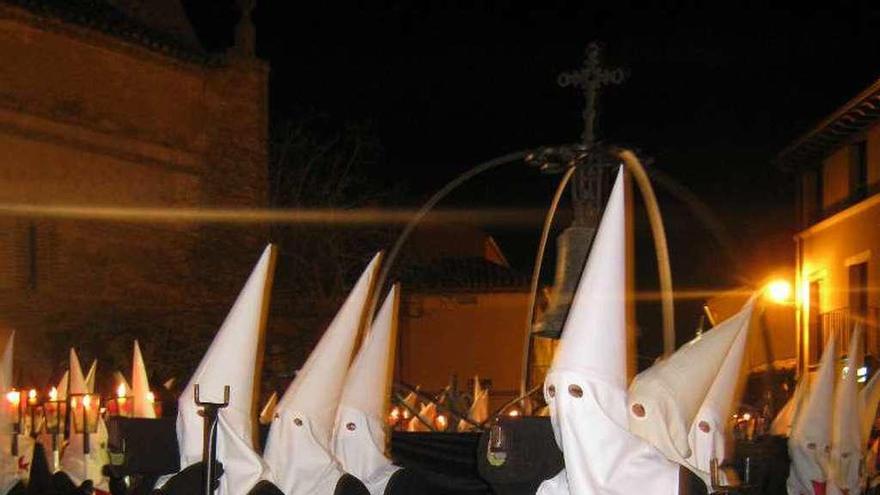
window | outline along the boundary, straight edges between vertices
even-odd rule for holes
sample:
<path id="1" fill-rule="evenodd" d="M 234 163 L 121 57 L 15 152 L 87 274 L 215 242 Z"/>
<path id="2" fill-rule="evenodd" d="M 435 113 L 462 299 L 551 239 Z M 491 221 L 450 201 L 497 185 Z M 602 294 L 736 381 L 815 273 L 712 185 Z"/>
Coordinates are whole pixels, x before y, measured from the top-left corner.
<path id="1" fill-rule="evenodd" d="M 809 290 L 808 338 L 809 352 L 809 364 L 813 364 L 818 363 L 824 346 L 822 339 L 820 316 L 820 281 L 810 281 Z"/>
<path id="2" fill-rule="evenodd" d="M 866 196 L 867 191 L 868 177 L 867 148 L 866 141 L 861 141 L 850 145 L 850 197 L 854 199 L 860 199 Z"/>
<path id="3" fill-rule="evenodd" d="M 817 169 L 806 169 L 801 175 L 801 193 L 800 197 L 801 205 L 801 223 L 803 229 L 815 222 L 820 218 L 822 205 L 822 174 Z"/>
<path id="4" fill-rule="evenodd" d="M 847 330 L 851 333 L 854 329 L 856 324 L 861 324 L 866 337 L 870 330 L 867 319 L 868 317 L 868 262 L 866 261 L 848 266 L 848 274 L 849 323 Z"/>

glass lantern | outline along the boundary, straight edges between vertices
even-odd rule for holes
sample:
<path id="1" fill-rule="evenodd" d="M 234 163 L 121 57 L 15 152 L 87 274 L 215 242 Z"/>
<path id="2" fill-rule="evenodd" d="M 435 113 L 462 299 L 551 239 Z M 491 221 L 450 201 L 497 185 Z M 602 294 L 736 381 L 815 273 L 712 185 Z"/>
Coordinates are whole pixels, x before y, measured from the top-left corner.
<path id="1" fill-rule="evenodd" d="M 107 410 L 107 414 L 111 416 L 133 417 L 133 396 L 127 395 L 128 391 L 126 386 L 124 383 L 120 383 L 116 390 L 115 396 L 108 401 Z"/>
<path id="2" fill-rule="evenodd" d="M 46 429 L 50 434 L 57 435 L 65 433 L 65 420 L 67 416 L 67 402 L 64 400 L 59 400 L 57 390 L 54 386 L 49 393 L 49 400 L 45 402 L 43 407 Z"/>
<path id="3" fill-rule="evenodd" d="M 72 394 L 70 404 L 73 421 L 73 432 L 80 434 L 93 434 L 97 432 L 100 409 L 100 395 L 96 394 Z"/>

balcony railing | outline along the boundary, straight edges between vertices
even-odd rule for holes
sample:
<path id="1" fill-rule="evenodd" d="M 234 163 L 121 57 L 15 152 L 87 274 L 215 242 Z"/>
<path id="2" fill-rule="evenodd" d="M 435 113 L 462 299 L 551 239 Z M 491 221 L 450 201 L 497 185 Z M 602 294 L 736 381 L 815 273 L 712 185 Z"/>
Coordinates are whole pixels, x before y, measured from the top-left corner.
<path id="1" fill-rule="evenodd" d="M 817 324 L 817 344 L 811 354 L 811 364 L 817 363 L 821 357 L 825 347 L 831 338 L 836 338 L 838 343 L 838 352 L 844 356 L 848 351 L 851 336 L 857 324 L 862 324 L 864 334 L 863 349 L 865 355 L 878 356 L 878 322 L 880 322 L 880 307 L 870 307 L 862 311 L 856 311 L 846 307 L 819 314 L 816 322 L 810 322 L 811 327 Z"/>

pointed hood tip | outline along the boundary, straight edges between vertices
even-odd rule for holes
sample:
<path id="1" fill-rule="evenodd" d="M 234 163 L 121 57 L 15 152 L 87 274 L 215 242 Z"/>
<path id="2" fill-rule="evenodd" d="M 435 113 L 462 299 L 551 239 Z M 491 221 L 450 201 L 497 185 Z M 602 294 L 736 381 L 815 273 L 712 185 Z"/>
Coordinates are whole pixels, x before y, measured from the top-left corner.
<path id="1" fill-rule="evenodd" d="M 295 412 L 310 419 L 316 426 L 315 436 L 328 447 L 336 410 L 343 391 L 346 376 L 352 361 L 356 340 L 363 322 L 364 314 L 378 271 L 381 253 L 376 253 L 364 270 L 304 364 L 278 402 L 277 410 L 283 412 Z"/>
<path id="2" fill-rule="evenodd" d="M 626 220 L 622 166 L 618 172 L 599 225 L 595 235 L 566 320 L 556 355 L 551 365 L 550 371 L 565 369 L 601 377 L 625 390 L 627 365 L 625 296 L 626 286 Z"/>

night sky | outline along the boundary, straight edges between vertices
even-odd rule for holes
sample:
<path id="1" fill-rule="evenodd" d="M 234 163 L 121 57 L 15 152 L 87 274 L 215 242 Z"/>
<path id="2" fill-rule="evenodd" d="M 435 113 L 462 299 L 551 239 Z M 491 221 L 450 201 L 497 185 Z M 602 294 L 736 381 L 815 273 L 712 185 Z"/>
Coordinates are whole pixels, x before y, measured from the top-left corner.
<path id="1" fill-rule="evenodd" d="M 271 62 L 271 108 L 273 123 L 296 117 L 303 112 L 321 111 L 340 123 L 367 120 L 378 132 L 384 152 L 383 164 L 373 171 L 376 181 L 405 185 L 405 194 L 393 200 L 398 204 L 416 204 L 456 174 L 481 161 L 515 150 L 578 140 L 581 129 L 581 98 L 576 90 L 557 86 L 557 74 L 580 66 L 586 44 L 594 39 L 606 44 L 606 63 L 629 70 L 627 82 L 604 93 L 599 124 L 601 140 L 635 146 L 654 160 L 653 166 L 705 203 L 729 239 L 720 244 L 693 214 L 693 207 L 659 191 L 670 239 L 676 288 L 725 288 L 744 282 L 757 282 L 773 272 L 793 266 L 793 177 L 778 169 L 772 159 L 782 148 L 880 76 L 880 39 L 876 34 L 880 14 L 854 4 L 837 10 L 776 10 L 764 6 L 737 8 L 627 8 L 623 2 L 607 2 L 611 7 L 578 8 L 573 1 L 524 11 L 501 1 L 485 6 L 403 7 L 387 1 L 381 7 L 326 5 L 322 2 L 261 2 L 255 11 L 259 56 Z M 540 206 L 548 204 L 555 179 L 515 165 L 487 176 L 456 194 L 448 205 Z M 219 51 L 230 44 L 237 13 L 233 1 L 183 2 L 206 48 Z M 539 226 L 512 232 L 491 229 L 517 269 L 530 272 Z M 648 289 L 654 282 L 649 238 L 640 234 L 640 285 Z M 694 309 L 685 307 L 680 322 L 697 322 Z"/>

